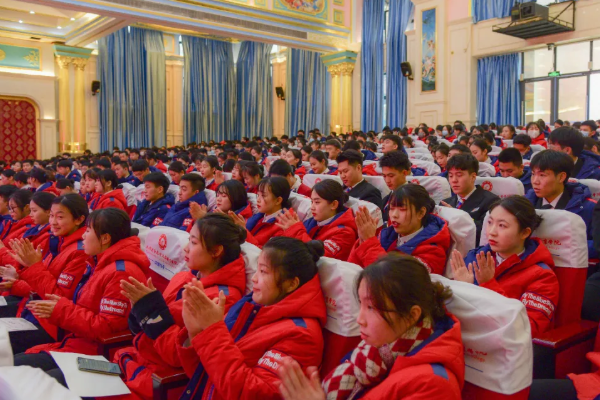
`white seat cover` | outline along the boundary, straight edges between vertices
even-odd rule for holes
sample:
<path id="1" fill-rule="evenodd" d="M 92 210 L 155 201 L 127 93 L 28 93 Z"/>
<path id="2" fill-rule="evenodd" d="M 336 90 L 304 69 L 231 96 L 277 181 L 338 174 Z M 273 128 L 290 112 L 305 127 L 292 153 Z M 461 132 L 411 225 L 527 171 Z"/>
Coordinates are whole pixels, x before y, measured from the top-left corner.
<path id="1" fill-rule="evenodd" d="M 258 213 L 257 198 L 257 194 L 252 193 L 248 193 L 247 196 L 248 196 L 248 200 L 252 210 L 252 213 L 253 215 Z"/>
<path id="2" fill-rule="evenodd" d="M 123 193 L 127 201 L 127 205 L 130 206 L 137 205 L 136 194 L 136 187 L 132 185 L 127 183 L 123 183 L 122 185 L 121 183 Z M 144 185 L 139 185 L 142 186 Z"/>
<path id="3" fill-rule="evenodd" d="M 381 176 L 371 176 L 363 175 L 363 178 L 369 183 L 378 189 L 381 193 L 382 198 L 385 198 L 391 191 L 386 184 L 384 178 Z"/>
<path id="4" fill-rule="evenodd" d="M 261 252 L 261 249 L 250 243 L 246 242 L 241 245 L 242 255 L 244 259 L 245 264 L 246 280 L 246 287 L 244 295 L 246 295 L 252 292 L 252 277 L 257 270 L 258 262 L 258 258 Z"/>
<path id="5" fill-rule="evenodd" d="M 417 159 L 412 159 L 410 160 L 412 165 L 425 170 L 431 176 L 437 175 L 441 173 L 441 168 L 436 164 L 430 161 L 425 161 Z"/>
<path id="6" fill-rule="evenodd" d="M 311 207 L 312 203 L 311 199 L 305 196 L 291 192 L 290 195 L 289 200 L 291 204 L 291 207 L 296 213 L 302 222 L 311 218 L 312 217 Z"/>
<path id="7" fill-rule="evenodd" d="M 307 172 L 311 170 L 310 162 L 306 161 L 302 161 L 302 165 L 304 166 L 307 171 Z"/>
<path id="8" fill-rule="evenodd" d="M 81 183 L 77 181 L 75 181 L 74 184 L 74 190 L 78 192 L 79 192 L 81 187 Z"/>
<path id="9" fill-rule="evenodd" d="M 512 177 L 505 178 L 501 177 L 477 177 L 475 181 L 475 185 L 480 185 L 484 190 L 492 192 L 501 198 L 505 198 L 514 195 L 524 195 L 524 187 L 521 181 Z"/>
<path id="10" fill-rule="evenodd" d="M 167 192 L 172 194 L 174 196 L 176 204 L 179 200 L 179 196 L 178 196 L 180 188 L 178 185 L 175 185 L 171 184 L 168 189 Z"/>
<path id="11" fill-rule="evenodd" d="M 531 336 L 531 329 L 525 306 L 518 300 L 505 297 L 491 290 L 463 282 L 450 280 L 439 275 L 432 274 L 431 279 L 451 288 L 453 295 L 446 303 L 447 309 L 461 322 L 461 333 L 465 351 L 465 380 L 479 387 L 498 393 L 508 395 L 516 393 L 530 386 L 533 378 L 533 354 Z"/>
<path id="12" fill-rule="evenodd" d="M 328 167 L 333 167 L 337 168 L 338 166 L 338 164 L 336 160 L 332 160 L 328 159 Z"/>
<path id="13" fill-rule="evenodd" d="M 495 177 L 496 173 L 496 170 L 494 166 L 490 164 L 483 162 L 479 162 L 479 169 L 478 176 L 483 177 Z"/>
<path id="14" fill-rule="evenodd" d="M 379 159 L 384 156 L 384 153 L 380 152 L 381 151 L 378 147 L 378 152 L 375 152 L 376 157 Z"/>
<path id="15" fill-rule="evenodd" d="M 203 190 L 207 200 L 207 206 L 209 211 L 213 211 L 216 205 L 216 193 L 214 190 L 207 189 Z"/>
<path id="16" fill-rule="evenodd" d="M 232 173 L 230 172 L 222 172 L 222 176 L 223 175 L 225 180 L 231 180 L 232 178 Z"/>
<path id="17" fill-rule="evenodd" d="M 436 206 L 435 210 L 435 214 L 447 221 L 451 236 L 451 244 L 448 256 L 455 249 L 459 251 L 464 258 L 470 250 L 476 247 L 476 226 L 473 220 L 467 212 L 448 207 Z M 444 275 L 444 276 L 452 278 L 452 269 L 448 258 Z"/>
<path id="18" fill-rule="evenodd" d="M 312 189 L 313 186 L 317 183 L 323 181 L 321 180 L 329 179 L 337 181 L 340 185 L 344 185 L 340 177 L 336 175 L 318 174 L 306 174 L 303 179 L 303 183 L 307 186 Z"/>
<path id="19" fill-rule="evenodd" d="M 413 142 L 415 147 L 413 148 L 427 148 L 427 146 L 424 142 L 420 141 L 417 137 L 413 137 Z"/>
<path id="20" fill-rule="evenodd" d="M 505 144 L 507 148 L 513 147 L 513 140 L 511 140 L 503 139 L 503 143 Z"/>
<path id="21" fill-rule="evenodd" d="M 381 209 L 376 205 L 370 202 L 362 200 L 352 197 L 350 197 L 348 201 L 343 205 L 346 207 L 352 209 L 355 216 L 359 206 L 363 206 L 367 208 L 371 216 L 378 221 L 377 228 L 383 227 L 383 221 Z"/>
<path id="22" fill-rule="evenodd" d="M 359 311 L 359 304 L 354 292 L 355 280 L 360 273 L 362 268 L 358 265 L 326 257 L 322 257 L 317 264 L 319 272 L 319 276 L 327 310 L 327 321 L 325 327 L 328 331 L 344 337 L 355 337 L 360 335 L 360 327 L 357 322 L 357 318 Z"/>
<path id="23" fill-rule="evenodd" d="M 143 251 L 145 248 L 145 244 L 146 238 L 151 228 L 145 226 L 138 223 L 136 223 L 132 222 L 131 225 L 132 230 L 133 228 L 138 229 L 138 235 L 137 235 L 140 240 L 140 246 Z"/>
<path id="24" fill-rule="evenodd" d="M 433 156 L 429 153 L 412 153 L 408 155 L 408 156 L 410 160 L 419 160 L 432 162 L 434 161 Z"/>
<path id="25" fill-rule="evenodd" d="M 535 144 L 530 145 L 530 146 L 534 153 L 535 153 L 542 151 L 547 149 L 544 146 Z"/>
<path id="26" fill-rule="evenodd" d="M 448 147 L 454 146 L 453 145 L 454 143 L 449 141 L 445 139 L 438 139 L 439 144 L 440 143 L 444 143 L 444 144 L 448 145 Z"/>
<path id="27" fill-rule="evenodd" d="M 137 204 L 145 200 L 146 190 L 145 191 L 145 186 L 142 184 L 137 187 L 133 193 L 134 196 Z"/>
<path id="28" fill-rule="evenodd" d="M 492 151 L 492 152 L 499 153 L 502 151 L 502 148 L 498 146 L 493 145 L 492 147 L 491 145 Z"/>
<path id="29" fill-rule="evenodd" d="M 154 271 L 168 280 L 170 280 L 173 276 L 179 272 L 187 269 L 187 263 L 185 262 L 183 249 L 187 244 L 189 240 L 189 233 L 178 229 L 169 227 L 158 226 L 151 229 L 146 236 L 145 245 L 145 252 L 151 263 L 150 268 Z"/>
<path id="30" fill-rule="evenodd" d="M 445 178 L 438 176 L 411 176 L 407 178 L 407 182 L 409 182 L 423 186 L 428 192 L 431 198 L 438 204 L 443 200 L 452 196 L 451 188 L 448 182 Z"/>
<path id="31" fill-rule="evenodd" d="M 588 187 L 592 195 L 593 200 L 599 201 L 600 199 L 600 181 L 593 179 L 580 179 L 582 180 L 578 180 L 578 182 Z"/>
<path id="32" fill-rule="evenodd" d="M 429 149 L 428 151 L 427 147 L 414 147 L 416 148 L 411 148 L 407 149 L 407 153 L 410 155 L 411 154 L 417 153 L 426 154 L 430 154 Z"/>

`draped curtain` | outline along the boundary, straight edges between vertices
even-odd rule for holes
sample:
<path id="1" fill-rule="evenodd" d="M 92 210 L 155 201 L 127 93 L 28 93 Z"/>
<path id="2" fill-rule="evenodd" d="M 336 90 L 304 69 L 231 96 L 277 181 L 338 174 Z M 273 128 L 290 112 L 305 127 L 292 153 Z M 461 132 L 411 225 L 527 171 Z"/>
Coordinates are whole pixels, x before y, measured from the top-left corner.
<path id="1" fill-rule="evenodd" d="M 407 39 L 405 34 L 413 9 L 413 4 L 411 0 L 395 0 L 390 1 L 389 10 L 387 47 L 387 125 L 391 127 L 404 127 L 406 122 L 407 110 L 407 78 L 404 77 L 401 70 L 401 63 L 407 61 Z"/>
<path id="2" fill-rule="evenodd" d="M 234 139 L 236 107 L 236 85 L 232 46 L 230 42 L 220 41 L 188 36 L 182 36 L 184 60 L 184 144 L 213 140 L 218 141 Z"/>
<path id="3" fill-rule="evenodd" d="M 161 32 L 155 32 L 133 27 L 127 27 L 98 40 L 99 51 L 97 73 L 102 84 L 99 101 L 100 129 L 100 147 L 103 151 L 112 149 L 115 145 L 121 148 L 130 147 L 147 147 L 164 144 L 166 133 L 166 84 L 163 41 Z"/>
<path id="4" fill-rule="evenodd" d="M 270 56 L 272 45 L 244 40 L 241 44 L 237 62 L 237 107 L 236 138 L 260 136 L 262 137 L 273 136 L 273 88 L 270 70 Z"/>
<path id="5" fill-rule="evenodd" d="M 285 105 L 285 130 L 287 135 L 295 135 L 299 129 L 307 131 L 317 128 L 324 134 L 330 132 L 330 100 L 331 84 L 329 74 L 318 53 L 310 51 L 294 49 L 288 49 L 287 62 Z"/>
<path id="6" fill-rule="evenodd" d="M 363 24 L 362 28 L 361 81 L 362 98 L 361 103 L 361 122 L 363 131 L 373 130 L 379 133 L 382 129 L 383 107 L 384 42 L 384 8 L 385 0 L 364 0 L 363 7 Z"/>
<path id="7" fill-rule="evenodd" d="M 516 126 L 521 124 L 521 95 L 519 78 L 521 69 L 521 57 L 519 53 L 483 58 L 478 60 L 477 81 L 477 119 L 479 124 L 487 124 L 494 122 L 499 125 L 511 124 Z"/>

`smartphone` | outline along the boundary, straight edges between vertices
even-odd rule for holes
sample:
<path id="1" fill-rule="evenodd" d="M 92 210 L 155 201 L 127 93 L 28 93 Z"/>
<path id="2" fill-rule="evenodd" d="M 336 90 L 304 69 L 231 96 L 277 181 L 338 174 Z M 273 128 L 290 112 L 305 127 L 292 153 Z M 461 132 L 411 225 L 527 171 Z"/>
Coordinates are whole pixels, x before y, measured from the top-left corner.
<path id="1" fill-rule="evenodd" d="M 114 363 L 92 359 L 78 357 L 77 360 L 79 370 L 88 372 L 104 374 L 113 375 L 120 375 L 121 371 L 119 365 Z"/>

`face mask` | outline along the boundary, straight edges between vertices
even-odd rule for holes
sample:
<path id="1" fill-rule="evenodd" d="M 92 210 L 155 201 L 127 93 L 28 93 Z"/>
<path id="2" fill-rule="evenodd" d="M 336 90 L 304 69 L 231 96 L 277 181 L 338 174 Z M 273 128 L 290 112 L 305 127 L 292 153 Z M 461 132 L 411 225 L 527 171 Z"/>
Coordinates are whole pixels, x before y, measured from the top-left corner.
<path id="1" fill-rule="evenodd" d="M 426 135 L 422 132 L 419 132 L 418 134 L 418 138 L 420 138 L 420 139 L 424 137 Z"/>
<path id="2" fill-rule="evenodd" d="M 527 133 L 529 137 L 531 137 L 533 139 L 537 138 L 540 134 L 540 131 L 534 130 L 529 130 Z"/>
<path id="3" fill-rule="evenodd" d="M 448 131 L 447 130 L 443 130 L 442 132 L 442 136 L 447 136 L 448 135 Z"/>
<path id="4" fill-rule="evenodd" d="M 215 151 L 212 151 L 212 150 L 207 153 L 210 155 L 215 155 Z"/>
<path id="5" fill-rule="evenodd" d="M 140 157 L 144 157 L 145 155 L 145 151 L 141 151 L 140 153 Z"/>

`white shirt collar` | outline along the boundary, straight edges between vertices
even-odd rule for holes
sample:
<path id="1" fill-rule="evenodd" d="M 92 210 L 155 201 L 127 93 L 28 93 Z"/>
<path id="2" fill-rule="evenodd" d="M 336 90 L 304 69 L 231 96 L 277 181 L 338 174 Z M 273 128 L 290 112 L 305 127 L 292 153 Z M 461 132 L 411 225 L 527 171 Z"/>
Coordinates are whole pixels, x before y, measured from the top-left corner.
<path id="1" fill-rule="evenodd" d="M 460 199 L 458 200 L 462 199 L 463 204 L 467 199 L 474 193 L 477 188 L 476 185 L 473 190 L 467 195 L 463 197 L 462 197 L 459 195 L 456 196 Z"/>
<path id="2" fill-rule="evenodd" d="M 424 228 L 422 226 L 420 229 L 413 233 L 405 236 L 402 236 L 398 235 L 397 246 L 399 246 L 403 245 L 409 241 L 421 232 Z"/>
<path id="3" fill-rule="evenodd" d="M 500 266 L 506 259 L 502 258 L 499 253 L 496 253 L 496 266 Z M 519 258 L 525 251 L 524 249 L 522 252 L 518 254 Z"/>
<path id="4" fill-rule="evenodd" d="M 280 210 L 270 215 L 268 215 L 264 216 L 263 221 L 264 222 L 270 221 L 269 220 L 274 218 L 279 215 L 282 211 L 283 210 Z"/>
<path id="5" fill-rule="evenodd" d="M 291 189 L 292 192 L 297 192 L 298 189 L 302 183 L 300 179 L 297 175 L 295 175 L 295 179 L 296 179 L 294 184 Z"/>
<path id="6" fill-rule="evenodd" d="M 354 185 L 348 188 L 352 189 L 354 188 L 364 181 L 364 178 L 362 178 L 359 182 Z"/>
<path id="7" fill-rule="evenodd" d="M 317 223 L 318 226 L 324 226 L 330 223 L 337 215 L 337 214 L 332 217 L 328 219 Z"/>
<path id="8" fill-rule="evenodd" d="M 544 198 L 542 202 L 542 206 L 549 204 L 551 205 L 553 209 L 556 208 L 557 204 L 562 196 L 564 192 L 564 191 L 559 195 L 551 202 L 549 202 Z"/>

